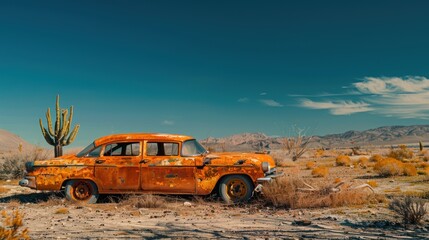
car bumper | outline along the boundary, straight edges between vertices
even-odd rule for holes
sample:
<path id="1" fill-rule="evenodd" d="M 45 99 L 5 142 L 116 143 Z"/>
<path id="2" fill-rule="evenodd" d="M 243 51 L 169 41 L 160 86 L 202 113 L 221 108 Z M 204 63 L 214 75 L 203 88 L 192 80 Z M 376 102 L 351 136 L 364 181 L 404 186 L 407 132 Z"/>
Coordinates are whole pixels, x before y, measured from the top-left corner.
<path id="1" fill-rule="evenodd" d="M 32 189 L 36 189 L 36 177 L 32 176 L 28 176 L 23 179 L 19 181 L 19 185 L 22 187 L 28 187 Z"/>
<path id="2" fill-rule="evenodd" d="M 285 174 L 282 172 L 278 173 L 274 173 L 266 175 L 265 177 L 259 178 L 257 180 L 258 183 L 268 182 L 275 178 L 283 176 Z"/>

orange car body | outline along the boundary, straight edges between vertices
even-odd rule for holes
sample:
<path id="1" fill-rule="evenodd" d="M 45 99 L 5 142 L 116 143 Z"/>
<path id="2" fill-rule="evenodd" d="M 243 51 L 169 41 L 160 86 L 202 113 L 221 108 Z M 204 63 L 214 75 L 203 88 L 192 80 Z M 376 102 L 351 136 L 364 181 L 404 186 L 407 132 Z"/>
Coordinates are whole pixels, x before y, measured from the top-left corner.
<path id="1" fill-rule="evenodd" d="M 259 182 L 268 180 L 275 175 L 275 163 L 269 155 L 262 153 L 209 153 L 198 146 L 195 139 L 189 136 L 166 134 L 132 133 L 134 134 L 119 134 L 106 136 L 96 140 L 82 152 L 75 155 L 68 155 L 49 160 L 41 160 L 27 164 L 27 173 L 20 185 L 39 190 L 61 190 L 67 181 L 75 179 L 84 179 L 94 182 L 100 194 L 133 193 L 141 193 L 182 194 L 205 195 L 210 194 L 215 188 L 220 179 L 229 175 L 244 175 L 251 179 L 255 188 Z"/>

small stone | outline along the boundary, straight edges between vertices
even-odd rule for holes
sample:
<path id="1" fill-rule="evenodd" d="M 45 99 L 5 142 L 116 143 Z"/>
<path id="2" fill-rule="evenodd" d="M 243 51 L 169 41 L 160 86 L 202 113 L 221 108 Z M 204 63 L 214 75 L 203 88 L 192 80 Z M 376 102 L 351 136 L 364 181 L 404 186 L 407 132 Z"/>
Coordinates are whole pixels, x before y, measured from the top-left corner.
<path id="1" fill-rule="evenodd" d="M 188 207 L 192 206 L 192 203 L 188 202 L 184 202 L 184 204 L 183 205 Z"/>

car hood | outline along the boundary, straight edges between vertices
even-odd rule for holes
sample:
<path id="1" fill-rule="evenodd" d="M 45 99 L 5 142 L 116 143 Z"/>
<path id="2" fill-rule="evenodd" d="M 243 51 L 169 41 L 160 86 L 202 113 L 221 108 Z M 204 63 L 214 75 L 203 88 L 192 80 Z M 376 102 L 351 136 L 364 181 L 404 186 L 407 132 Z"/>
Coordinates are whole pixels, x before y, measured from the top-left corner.
<path id="1" fill-rule="evenodd" d="M 226 152 L 220 153 L 211 153 L 206 156 L 207 161 L 213 165 L 245 165 L 249 164 L 258 166 L 262 164 L 262 162 L 268 162 L 271 168 L 275 168 L 275 162 L 272 157 L 267 154 L 257 153 L 246 153 Z"/>

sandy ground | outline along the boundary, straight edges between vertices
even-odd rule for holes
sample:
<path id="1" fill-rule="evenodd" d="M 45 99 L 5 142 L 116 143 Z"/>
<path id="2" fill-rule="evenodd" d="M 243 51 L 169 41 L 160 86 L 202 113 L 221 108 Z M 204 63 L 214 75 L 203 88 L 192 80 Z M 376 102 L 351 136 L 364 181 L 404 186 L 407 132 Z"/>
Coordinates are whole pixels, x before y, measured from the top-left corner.
<path id="1" fill-rule="evenodd" d="M 425 220 L 422 226 L 403 227 L 395 223 L 399 220 L 381 204 L 345 208 L 292 210 L 268 208 L 260 204 L 256 200 L 249 204 L 238 206 L 229 206 L 217 201 L 202 200 L 191 197 L 168 197 L 168 204 L 162 209 L 150 208 L 137 208 L 119 203 L 114 203 L 107 201 L 108 197 L 104 198 L 104 202 L 91 205 L 76 205 L 57 198 L 49 200 L 56 194 L 38 192 L 17 186 L 7 182 L 4 187 L 10 190 L 0 195 L 0 208 L 9 212 L 18 209 L 25 214 L 24 223 L 33 239 L 180 239 L 287 239 L 429 239 L 429 219 Z M 65 208 L 67 213 L 57 213 Z M 303 224 L 299 224 L 300 220 L 307 220 Z"/>

